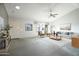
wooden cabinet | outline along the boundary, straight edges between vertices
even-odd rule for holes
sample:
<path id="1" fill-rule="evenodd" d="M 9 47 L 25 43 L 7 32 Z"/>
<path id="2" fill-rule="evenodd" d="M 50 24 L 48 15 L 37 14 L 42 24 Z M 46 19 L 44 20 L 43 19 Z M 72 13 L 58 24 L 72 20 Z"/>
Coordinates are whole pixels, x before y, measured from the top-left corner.
<path id="1" fill-rule="evenodd" d="M 73 38 L 72 36 L 72 46 L 76 48 L 79 48 L 79 37 L 78 36 L 74 36 Z"/>

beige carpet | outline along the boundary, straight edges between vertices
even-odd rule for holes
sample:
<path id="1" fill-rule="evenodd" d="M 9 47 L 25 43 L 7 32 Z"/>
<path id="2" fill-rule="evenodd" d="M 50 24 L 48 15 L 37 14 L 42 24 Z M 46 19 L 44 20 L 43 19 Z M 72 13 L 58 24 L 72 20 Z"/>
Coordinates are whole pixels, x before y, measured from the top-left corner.
<path id="1" fill-rule="evenodd" d="M 73 55 L 69 53 L 53 42 L 54 41 L 48 38 L 34 38 L 32 39 L 21 39 L 11 40 L 11 43 L 10 48 L 8 52 L 9 54 L 7 55 L 14 56 L 68 56 Z"/>

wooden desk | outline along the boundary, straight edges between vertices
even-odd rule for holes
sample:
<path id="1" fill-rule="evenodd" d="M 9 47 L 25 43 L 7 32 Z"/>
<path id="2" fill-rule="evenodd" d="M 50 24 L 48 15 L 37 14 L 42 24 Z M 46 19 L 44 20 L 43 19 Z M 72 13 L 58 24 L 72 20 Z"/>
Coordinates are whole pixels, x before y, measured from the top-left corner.
<path id="1" fill-rule="evenodd" d="M 72 36 L 72 46 L 76 48 L 79 48 L 79 37 L 78 36 L 74 36 L 73 38 Z"/>

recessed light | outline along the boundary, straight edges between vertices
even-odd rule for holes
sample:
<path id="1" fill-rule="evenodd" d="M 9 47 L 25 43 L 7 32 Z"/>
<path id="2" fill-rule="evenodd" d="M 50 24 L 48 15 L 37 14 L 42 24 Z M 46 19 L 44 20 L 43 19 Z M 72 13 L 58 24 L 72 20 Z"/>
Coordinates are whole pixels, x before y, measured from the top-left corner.
<path id="1" fill-rule="evenodd" d="M 20 9 L 20 6 L 18 6 L 14 7 L 18 10 Z"/>

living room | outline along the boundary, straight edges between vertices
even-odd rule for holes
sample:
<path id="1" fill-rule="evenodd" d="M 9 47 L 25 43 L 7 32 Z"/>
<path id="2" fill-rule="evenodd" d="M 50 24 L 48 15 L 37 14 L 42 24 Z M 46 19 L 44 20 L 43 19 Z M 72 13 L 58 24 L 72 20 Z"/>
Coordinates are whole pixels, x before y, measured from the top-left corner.
<path id="1" fill-rule="evenodd" d="M 79 51 L 79 41 L 78 39 L 79 33 L 78 29 L 79 31 L 78 25 L 79 27 L 79 22 L 78 18 L 79 12 L 79 6 L 78 8 L 79 4 L 77 3 L 5 3 L 1 3 L 0 6 L 0 37 L 1 37 L 0 44 L 1 45 L 0 48 L 0 55 L 12 55 L 13 57 L 13 55 L 17 56 L 15 55 L 22 56 L 20 55 L 31 56 L 37 56 L 35 55 L 42 56 L 47 56 L 45 55 L 54 56 L 52 55 L 60 56 L 79 55 L 78 51 Z M 76 41 L 73 40 L 75 39 Z"/>

